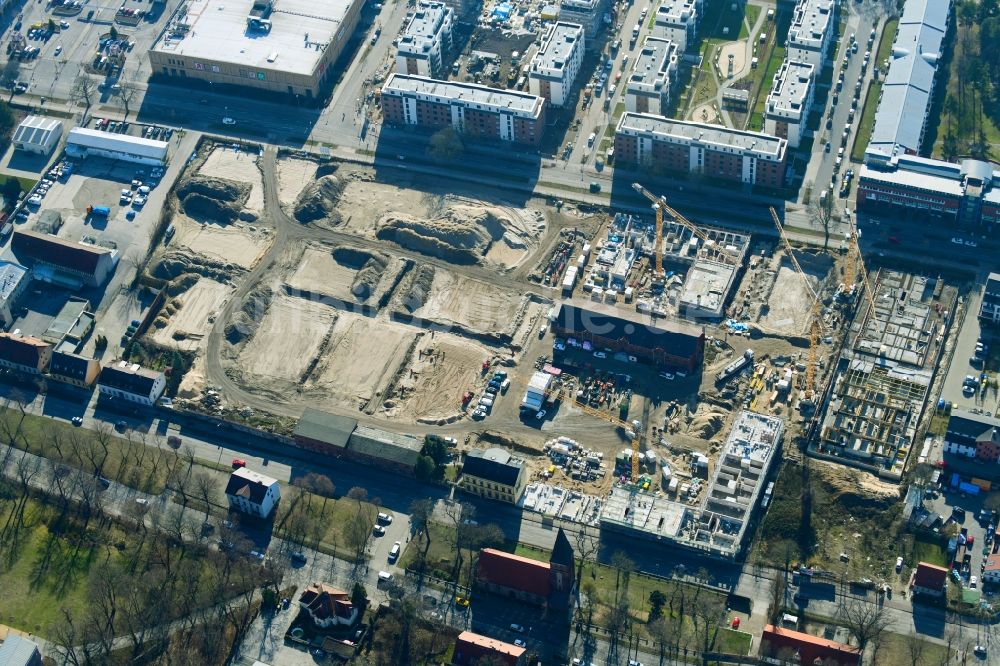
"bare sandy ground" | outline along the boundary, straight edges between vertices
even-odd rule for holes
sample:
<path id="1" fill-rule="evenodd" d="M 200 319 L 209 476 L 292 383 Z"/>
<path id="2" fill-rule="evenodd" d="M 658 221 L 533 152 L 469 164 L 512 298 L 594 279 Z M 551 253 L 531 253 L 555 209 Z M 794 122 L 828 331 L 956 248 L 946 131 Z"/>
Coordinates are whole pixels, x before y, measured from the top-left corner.
<path id="1" fill-rule="evenodd" d="M 450 321 L 473 330 L 487 333 L 495 331 L 500 332 L 507 331 L 513 323 L 522 306 L 520 295 L 485 282 L 459 276 L 449 272 L 437 270 L 431 286 L 431 291 L 425 304 L 415 312 L 418 316 L 436 321 Z"/>
<path id="2" fill-rule="evenodd" d="M 332 308 L 318 302 L 277 294 L 272 302 L 263 320 L 250 340 L 239 355 L 238 364 L 241 372 L 259 382 L 271 379 L 297 383 L 319 351 L 323 340 L 339 313 Z"/>
<path id="3" fill-rule="evenodd" d="M 364 237 L 373 238 L 376 230 L 374 222 L 389 211 L 399 211 L 415 217 L 433 217 L 441 211 L 443 206 L 443 197 L 393 185 L 363 181 L 350 180 L 346 183 L 337 207 L 343 219 L 345 229 Z"/>
<path id="4" fill-rule="evenodd" d="M 213 326 L 209 320 L 223 307 L 233 291 L 233 287 L 202 277 L 189 289 L 175 298 L 181 305 L 169 319 L 166 327 L 154 330 L 152 337 L 155 342 L 168 347 L 176 347 L 182 350 L 193 350 L 203 348 L 205 338 Z"/>
<path id="5" fill-rule="evenodd" d="M 287 280 L 287 284 L 294 289 L 325 294 L 345 300 L 353 300 L 351 289 L 357 270 L 339 263 L 332 256 L 331 248 L 325 247 L 307 247 L 302 255 L 298 267 Z"/>
<path id="6" fill-rule="evenodd" d="M 382 392 L 405 359 L 407 350 L 417 333 L 413 328 L 342 311 L 336 323 L 324 356 L 315 370 L 308 388 L 318 388 L 341 399 L 351 401 L 368 401 Z"/>
<path id="7" fill-rule="evenodd" d="M 252 232 L 247 225 L 240 223 L 224 226 L 213 224 L 201 224 L 179 213 L 172 219 L 177 231 L 175 238 L 171 241 L 171 245 L 184 245 L 196 253 L 217 261 L 236 264 L 251 269 L 266 251 L 273 241 L 272 235 L 264 228 L 256 228 Z"/>
<path id="8" fill-rule="evenodd" d="M 295 158 L 286 158 L 278 161 L 278 170 L 279 202 L 284 208 L 293 206 L 297 197 L 307 183 L 315 178 L 317 167 L 316 162 L 307 159 Z"/>
<path id="9" fill-rule="evenodd" d="M 199 173 L 206 176 L 222 178 L 240 182 L 249 183 L 252 187 L 245 209 L 258 214 L 263 210 L 264 204 L 262 177 L 257 162 L 258 154 L 241 151 L 235 151 L 231 148 L 219 146 L 214 149 L 200 169 Z"/>
<path id="10" fill-rule="evenodd" d="M 474 389 L 479 378 L 481 363 L 496 352 L 478 343 L 445 333 L 436 333 L 433 337 L 427 333 L 420 339 L 408 365 L 413 373 L 406 373 L 398 383 L 403 395 L 387 414 L 413 420 L 429 422 L 454 419 L 461 414 L 461 399 L 464 391 Z"/>

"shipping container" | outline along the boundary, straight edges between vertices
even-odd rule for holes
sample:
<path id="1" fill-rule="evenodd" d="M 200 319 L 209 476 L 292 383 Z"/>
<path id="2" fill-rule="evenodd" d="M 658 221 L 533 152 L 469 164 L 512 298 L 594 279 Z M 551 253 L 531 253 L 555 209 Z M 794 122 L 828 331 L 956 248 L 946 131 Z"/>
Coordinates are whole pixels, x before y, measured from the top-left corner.
<path id="1" fill-rule="evenodd" d="M 991 490 L 991 483 L 989 480 L 972 477 L 971 483 L 979 487 L 982 491 L 987 492 Z"/>
<path id="2" fill-rule="evenodd" d="M 974 484 L 965 482 L 961 482 L 959 486 L 960 493 L 961 492 L 967 493 L 971 495 L 977 495 L 980 491 L 980 487 Z"/>

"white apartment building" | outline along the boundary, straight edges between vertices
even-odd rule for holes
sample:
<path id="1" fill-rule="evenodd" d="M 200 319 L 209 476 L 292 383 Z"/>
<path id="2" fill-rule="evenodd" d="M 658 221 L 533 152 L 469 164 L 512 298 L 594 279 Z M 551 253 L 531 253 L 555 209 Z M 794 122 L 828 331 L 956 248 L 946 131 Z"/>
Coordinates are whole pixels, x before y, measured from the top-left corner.
<path id="1" fill-rule="evenodd" d="M 425 0 L 420 2 L 403 35 L 399 40 L 397 49 L 396 66 L 396 73 L 426 76 L 440 78 L 444 75 L 444 59 L 452 45 L 453 10 L 443 2 Z"/>
<path id="2" fill-rule="evenodd" d="M 570 99 L 574 83 L 582 62 L 585 48 L 584 28 L 580 25 L 566 22 L 558 22 L 547 29 L 540 48 L 531 61 L 529 72 L 529 90 L 531 94 L 544 98 L 554 106 L 561 107 Z"/>
<path id="3" fill-rule="evenodd" d="M 805 131 L 814 94 L 814 75 L 815 69 L 813 65 L 799 62 L 790 62 L 786 60 L 775 74 L 773 86 L 766 100 L 764 129 L 765 133 L 787 139 L 789 147 L 798 148 Z"/>
<path id="4" fill-rule="evenodd" d="M 698 27 L 701 17 L 703 0 L 664 0 L 656 11 L 653 33 L 655 36 L 665 38 L 676 43 L 681 53 L 694 46 L 696 41 Z"/>
<path id="5" fill-rule="evenodd" d="M 632 72 L 627 82 L 625 96 L 626 109 L 630 112 L 666 115 L 672 91 L 677 75 L 679 46 L 669 39 L 651 36 L 646 38 L 642 48 L 636 58 Z"/>
<path id="6" fill-rule="evenodd" d="M 832 0 L 799 0 L 793 15 L 793 19 L 788 32 L 785 57 L 788 61 L 805 63 L 813 65 L 817 71 L 821 71 L 828 57 L 830 44 L 837 31 L 835 17 L 836 3 Z"/>
<path id="7" fill-rule="evenodd" d="M 270 515 L 280 498 L 280 486 L 277 480 L 244 467 L 240 467 L 232 472 L 225 491 L 231 509 L 259 518 L 266 518 Z"/>

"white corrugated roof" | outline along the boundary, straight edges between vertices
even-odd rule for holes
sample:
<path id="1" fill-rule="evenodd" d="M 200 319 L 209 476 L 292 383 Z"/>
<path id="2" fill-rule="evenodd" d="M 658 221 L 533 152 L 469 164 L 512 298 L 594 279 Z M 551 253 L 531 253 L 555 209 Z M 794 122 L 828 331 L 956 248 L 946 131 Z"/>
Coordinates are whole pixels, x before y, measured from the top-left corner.
<path id="1" fill-rule="evenodd" d="M 69 132 L 68 144 L 89 148 L 122 152 L 148 158 L 161 160 L 166 159 L 168 143 L 124 134 L 117 134 L 86 128 L 76 127 Z"/>
<path id="2" fill-rule="evenodd" d="M 24 143 L 38 145 L 43 145 L 47 143 L 49 138 L 52 133 L 57 131 L 61 133 L 61 121 L 51 118 L 42 116 L 32 115 L 27 117 L 20 124 L 16 130 L 13 139 L 14 143 Z"/>

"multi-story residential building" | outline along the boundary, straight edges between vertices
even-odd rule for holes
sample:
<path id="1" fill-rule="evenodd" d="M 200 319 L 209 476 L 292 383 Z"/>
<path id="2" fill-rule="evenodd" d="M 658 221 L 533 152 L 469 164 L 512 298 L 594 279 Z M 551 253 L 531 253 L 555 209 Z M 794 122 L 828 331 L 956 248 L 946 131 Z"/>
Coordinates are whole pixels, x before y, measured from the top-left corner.
<path id="1" fill-rule="evenodd" d="M 968 159 L 953 163 L 906 154 L 897 154 L 885 163 L 870 163 L 862 166 L 859 171 L 857 198 L 857 209 L 874 213 L 885 212 L 944 221 L 956 226 L 992 232 L 993 226 L 1000 222 L 1000 169 L 987 162 Z"/>
<path id="2" fill-rule="evenodd" d="M 445 59 L 452 46 L 453 9 L 443 2 L 423 0 L 419 4 L 398 43 L 396 61 L 396 73 L 409 74 L 440 78 L 444 76 L 446 66 Z"/>
<path id="3" fill-rule="evenodd" d="M 100 374 L 101 366 L 98 360 L 72 353 L 56 350 L 52 355 L 49 370 L 49 375 L 52 379 L 84 388 L 92 386 Z"/>
<path id="4" fill-rule="evenodd" d="M 768 134 L 787 139 L 789 147 L 795 148 L 799 146 L 806 129 L 814 92 L 814 66 L 806 63 L 792 62 L 786 60 L 775 75 L 772 88 L 766 100 L 764 130 Z"/>
<path id="5" fill-rule="evenodd" d="M 993 463 L 1000 461 L 1000 420 L 994 417 L 957 410 L 953 410 L 950 416 L 944 438 L 944 453 L 971 458 Z"/>
<path id="6" fill-rule="evenodd" d="M 665 115 L 669 105 L 678 70 L 678 54 L 680 50 L 677 44 L 669 39 L 651 36 L 646 38 L 642 48 L 636 57 L 632 72 L 627 82 L 625 94 L 626 110 L 632 112 Z"/>
<path id="7" fill-rule="evenodd" d="M 166 387 L 165 376 L 163 372 L 150 370 L 124 360 L 121 360 L 103 367 L 98 378 L 98 388 L 100 393 L 112 397 L 149 406 L 154 404 L 162 395 Z"/>
<path id="8" fill-rule="evenodd" d="M 420 76 L 403 75 L 392 73 L 382 87 L 381 96 L 385 121 L 390 124 L 416 126 L 432 129 L 451 127 L 465 135 L 534 146 L 539 145 L 545 125 L 545 100 L 537 96 L 513 90 L 499 90 L 480 85 L 439 80 Z"/>
<path id="9" fill-rule="evenodd" d="M 883 81 L 872 134 L 865 155 L 866 164 L 885 164 L 898 154 L 917 154 L 923 141 L 935 88 L 937 71 L 949 22 L 951 0 L 907 0 L 897 30 L 887 72 Z M 885 63 L 874 63 L 881 68 Z"/>
<path id="10" fill-rule="evenodd" d="M 835 17 L 836 3 L 832 0 L 800 0 L 794 9 L 793 18 L 788 31 L 785 58 L 790 61 L 810 64 L 815 67 L 817 73 L 821 72 L 829 57 L 830 44 L 837 32 Z"/>
<path id="11" fill-rule="evenodd" d="M 32 337 L 3 332 L 0 336 L 0 367 L 9 369 L 32 375 L 39 375 L 47 371 L 53 351 L 52 345 L 43 340 Z"/>
<path id="12" fill-rule="evenodd" d="M 942 597 L 945 593 L 947 585 L 948 568 L 921 561 L 918 564 L 913 576 L 913 594 L 934 597 Z"/>
<path id="13" fill-rule="evenodd" d="M 583 27 L 587 40 L 587 44 L 591 47 L 599 46 L 600 42 L 594 38 L 603 30 L 605 16 L 610 10 L 610 0 L 562 0 L 560 4 L 559 19 L 566 22 L 579 25 Z"/>
<path id="14" fill-rule="evenodd" d="M 0 323 L 6 328 L 14 322 L 17 304 L 31 280 L 27 268 L 17 263 L 0 261 Z"/>
<path id="15" fill-rule="evenodd" d="M 503 501 L 514 504 L 522 497 L 527 481 L 527 471 L 523 460 L 512 457 L 509 452 L 501 448 L 492 448 L 484 450 L 475 449 L 468 452 L 463 465 L 459 487 L 465 492 L 482 497 Z"/>
<path id="16" fill-rule="evenodd" d="M 653 31 L 654 35 L 675 42 L 681 54 L 690 48 L 693 50 L 696 44 L 698 27 L 701 17 L 703 0 L 663 0 L 656 11 Z"/>
<path id="17" fill-rule="evenodd" d="M 577 24 L 558 22 L 547 28 L 540 48 L 530 63 L 528 84 L 530 93 L 543 98 L 553 106 L 561 107 L 571 99 L 573 85 L 583 60 L 585 40 L 583 27 Z"/>
<path id="18" fill-rule="evenodd" d="M 773 187 L 784 187 L 786 173 L 787 143 L 785 139 L 761 133 L 730 129 L 721 126 L 669 119 L 660 116 L 627 112 L 622 115 L 616 130 L 614 146 L 616 163 L 649 166 L 668 171 L 696 174 L 706 178 Z"/>
<path id="19" fill-rule="evenodd" d="M 1000 273 L 991 272 L 985 285 L 979 315 L 980 320 L 985 323 L 997 324 L 1000 323 Z"/>
<path id="20" fill-rule="evenodd" d="M 280 486 L 277 480 L 244 467 L 240 467 L 232 472 L 225 491 L 231 509 L 259 518 L 266 518 L 270 515 L 280 498 Z"/>

